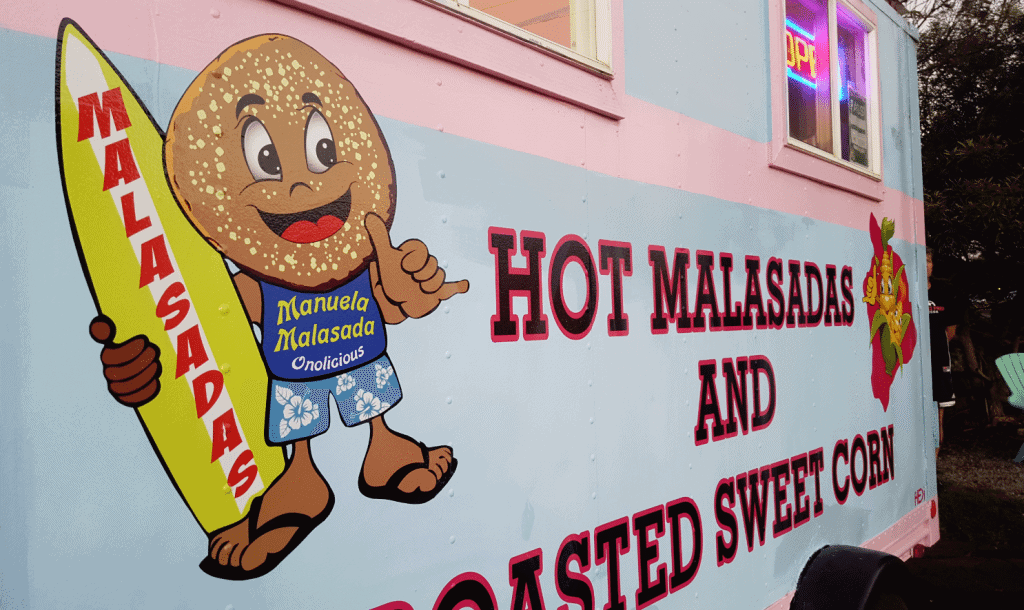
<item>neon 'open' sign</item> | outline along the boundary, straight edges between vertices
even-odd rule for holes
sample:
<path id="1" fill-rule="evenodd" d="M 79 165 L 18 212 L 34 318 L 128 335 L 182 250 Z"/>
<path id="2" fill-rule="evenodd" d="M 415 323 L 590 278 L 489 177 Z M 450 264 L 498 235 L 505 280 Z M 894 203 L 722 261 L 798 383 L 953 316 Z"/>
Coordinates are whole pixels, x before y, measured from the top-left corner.
<path id="1" fill-rule="evenodd" d="M 788 77 L 811 88 L 816 90 L 817 70 L 815 54 L 814 36 L 789 19 L 786 20 L 787 70 Z"/>

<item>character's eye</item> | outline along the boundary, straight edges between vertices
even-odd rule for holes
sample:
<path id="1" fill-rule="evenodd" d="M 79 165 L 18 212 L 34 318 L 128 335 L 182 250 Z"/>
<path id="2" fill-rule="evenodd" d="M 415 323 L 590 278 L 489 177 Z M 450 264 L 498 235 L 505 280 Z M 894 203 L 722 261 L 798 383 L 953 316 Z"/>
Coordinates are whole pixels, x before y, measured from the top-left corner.
<path id="1" fill-rule="evenodd" d="M 337 163 L 336 147 L 328 123 L 320 112 L 316 110 L 312 110 L 307 121 L 305 139 L 305 151 L 308 169 L 315 173 L 323 173 Z"/>
<path id="2" fill-rule="evenodd" d="M 252 175 L 257 181 L 268 180 L 282 180 L 281 164 L 275 147 L 265 127 L 258 119 L 251 118 L 243 129 L 242 144 L 245 160 Z"/>

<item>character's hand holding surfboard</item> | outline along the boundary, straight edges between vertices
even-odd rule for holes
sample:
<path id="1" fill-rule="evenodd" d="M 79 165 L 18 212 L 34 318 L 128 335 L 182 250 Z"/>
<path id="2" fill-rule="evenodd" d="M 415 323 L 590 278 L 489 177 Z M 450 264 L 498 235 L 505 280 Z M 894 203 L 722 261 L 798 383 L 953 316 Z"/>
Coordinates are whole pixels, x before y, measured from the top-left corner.
<path id="1" fill-rule="evenodd" d="M 121 343 L 114 342 L 116 327 L 110 319 L 103 315 L 95 317 L 90 326 L 90 333 L 93 339 L 104 346 L 100 354 L 104 376 L 107 380 L 109 393 L 121 404 L 131 407 L 139 407 L 153 400 L 160 392 L 160 376 L 163 369 L 159 359 L 160 349 L 144 335 L 139 335 Z"/>

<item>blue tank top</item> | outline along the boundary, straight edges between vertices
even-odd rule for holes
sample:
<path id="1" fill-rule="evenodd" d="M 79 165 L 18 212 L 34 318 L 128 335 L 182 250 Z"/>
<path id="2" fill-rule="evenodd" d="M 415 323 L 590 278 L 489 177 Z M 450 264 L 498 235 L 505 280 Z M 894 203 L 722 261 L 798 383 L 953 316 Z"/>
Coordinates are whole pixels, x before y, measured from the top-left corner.
<path id="1" fill-rule="evenodd" d="M 262 349 L 266 363 L 272 376 L 284 380 L 306 380 L 334 375 L 373 361 L 386 350 L 386 335 L 380 310 L 374 298 L 367 270 L 351 281 L 327 293 L 303 293 L 260 281 L 263 299 Z"/>

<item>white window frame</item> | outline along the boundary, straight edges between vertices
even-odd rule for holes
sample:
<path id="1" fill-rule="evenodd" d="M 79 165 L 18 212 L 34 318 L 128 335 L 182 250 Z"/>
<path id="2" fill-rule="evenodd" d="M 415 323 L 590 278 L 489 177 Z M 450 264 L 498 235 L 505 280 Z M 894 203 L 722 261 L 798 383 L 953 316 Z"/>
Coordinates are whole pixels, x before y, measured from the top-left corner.
<path id="1" fill-rule="evenodd" d="M 612 73 L 612 56 L 620 66 L 623 59 L 622 0 L 592 0 L 598 9 L 593 41 L 598 57 L 605 57 L 607 61 L 588 60 L 582 55 L 488 15 L 495 23 L 486 23 L 450 6 L 459 0 L 274 0 L 279 3 L 327 18 L 392 42 L 469 68 L 616 120 L 625 119 L 623 75 Z M 437 20 L 439 13 L 454 18 Z"/>
<path id="2" fill-rule="evenodd" d="M 775 42 L 771 46 L 771 54 L 773 135 L 769 151 L 769 166 L 801 176 L 880 202 L 884 197 L 885 189 L 882 183 L 882 165 L 881 101 L 878 46 L 878 23 L 876 14 L 860 0 L 827 0 L 829 27 L 830 88 L 832 120 L 833 150 L 828 152 L 790 137 L 789 122 L 788 77 L 786 71 L 785 0 L 771 0 L 770 28 Z M 840 4 L 862 24 L 866 31 L 868 60 L 866 68 L 866 79 L 870 90 L 868 104 L 869 167 L 841 159 L 840 146 L 839 88 L 834 85 L 839 82 L 838 40 L 837 35 L 837 11 Z"/>
<path id="3" fill-rule="evenodd" d="M 612 77 L 611 9 L 609 0 L 569 0 L 571 16 L 570 15 L 571 38 L 577 41 L 578 50 L 572 50 L 503 20 L 470 6 L 470 0 L 424 0 L 442 6 L 474 21 L 509 34 L 530 44 L 535 45 L 578 64 L 596 73 Z"/>

